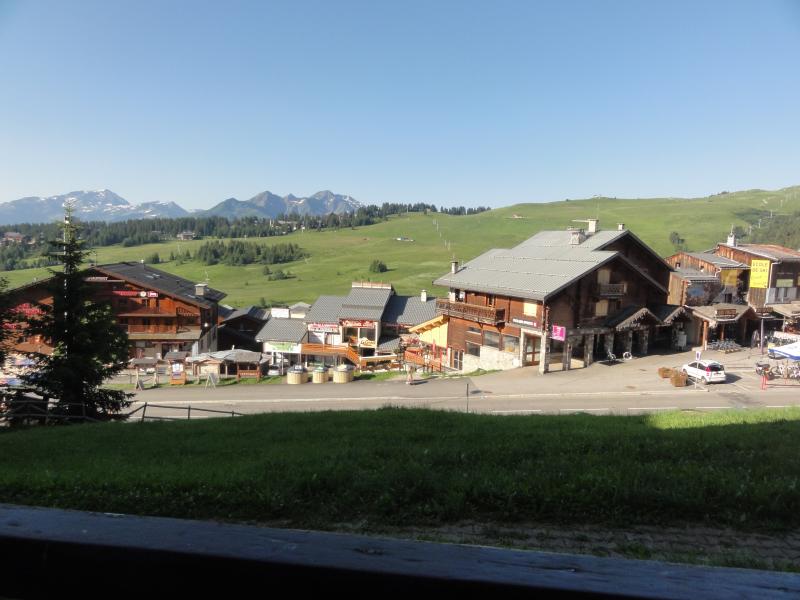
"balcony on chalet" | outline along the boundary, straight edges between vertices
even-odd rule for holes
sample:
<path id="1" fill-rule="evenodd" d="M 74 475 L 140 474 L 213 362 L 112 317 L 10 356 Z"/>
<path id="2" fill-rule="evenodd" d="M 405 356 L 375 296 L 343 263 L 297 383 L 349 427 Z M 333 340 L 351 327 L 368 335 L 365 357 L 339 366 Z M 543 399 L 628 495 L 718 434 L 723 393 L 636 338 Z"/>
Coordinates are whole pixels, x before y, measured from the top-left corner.
<path id="1" fill-rule="evenodd" d="M 167 324 L 153 323 L 155 324 L 120 324 L 120 327 L 129 334 L 168 334 L 189 333 L 191 332 L 199 334 L 201 330 L 200 326 Z"/>
<path id="2" fill-rule="evenodd" d="M 436 306 L 437 314 L 441 314 L 473 321 L 484 324 L 495 325 L 505 321 L 505 309 L 470 304 L 463 302 L 451 301 L 443 299 L 436 299 Z"/>
<path id="3" fill-rule="evenodd" d="M 599 283 L 594 285 L 593 295 L 600 298 L 620 298 L 624 296 L 627 290 L 627 283 Z"/>

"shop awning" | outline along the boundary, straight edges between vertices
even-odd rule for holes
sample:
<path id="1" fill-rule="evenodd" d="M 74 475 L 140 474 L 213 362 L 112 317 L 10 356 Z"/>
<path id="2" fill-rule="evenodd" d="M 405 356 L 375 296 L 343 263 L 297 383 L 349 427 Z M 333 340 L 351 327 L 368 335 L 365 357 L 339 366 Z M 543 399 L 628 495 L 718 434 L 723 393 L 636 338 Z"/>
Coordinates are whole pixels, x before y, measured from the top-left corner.
<path id="1" fill-rule="evenodd" d="M 767 308 L 780 315 L 789 319 L 800 319 L 800 303 L 792 302 L 794 303 L 769 305 Z"/>
<path id="2" fill-rule="evenodd" d="M 636 329 L 646 325 L 661 323 L 660 319 L 655 315 L 648 308 L 644 307 L 631 306 L 623 309 L 607 318 L 604 325 L 619 331 L 631 329 Z"/>
<path id="3" fill-rule="evenodd" d="M 737 322 L 748 313 L 752 313 L 751 307 L 747 305 L 738 305 L 726 303 L 720 303 L 704 306 L 690 307 L 694 316 L 708 322 L 711 327 L 715 327 L 719 324 L 724 324 Z"/>

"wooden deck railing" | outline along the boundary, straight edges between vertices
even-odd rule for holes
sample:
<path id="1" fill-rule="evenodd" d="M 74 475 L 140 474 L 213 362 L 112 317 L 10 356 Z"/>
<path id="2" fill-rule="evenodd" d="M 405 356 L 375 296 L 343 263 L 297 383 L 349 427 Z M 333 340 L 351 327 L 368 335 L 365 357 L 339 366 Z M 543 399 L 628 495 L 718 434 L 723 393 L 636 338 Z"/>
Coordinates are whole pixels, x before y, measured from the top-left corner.
<path id="1" fill-rule="evenodd" d="M 463 318 L 481 323 L 494 325 L 505 321 L 505 309 L 475 305 L 462 302 L 457 302 L 441 299 L 436 299 L 436 306 L 437 313 L 455 317 Z"/>
<path id="2" fill-rule="evenodd" d="M 337 345 L 315 344 L 301 344 L 301 354 L 306 355 L 318 355 L 322 356 L 329 355 L 342 356 L 355 365 L 360 367 L 362 363 L 360 355 L 347 345 Z"/>

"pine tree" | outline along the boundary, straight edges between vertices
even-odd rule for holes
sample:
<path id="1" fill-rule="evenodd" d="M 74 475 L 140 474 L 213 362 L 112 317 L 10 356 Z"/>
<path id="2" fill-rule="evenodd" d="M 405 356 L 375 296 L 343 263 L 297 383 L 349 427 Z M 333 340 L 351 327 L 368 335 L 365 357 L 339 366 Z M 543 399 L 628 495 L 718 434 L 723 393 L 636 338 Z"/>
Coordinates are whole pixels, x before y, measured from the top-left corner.
<path id="1" fill-rule="evenodd" d="M 53 413 L 64 417 L 66 422 L 88 418 L 99 420 L 107 419 L 131 404 L 125 392 L 101 388 L 106 379 L 118 373 L 125 367 L 128 357 L 128 335 L 116 324 L 110 305 L 93 302 L 90 288 L 81 271 L 81 265 L 87 253 L 84 242 L 78 237 L 79 229 L 73 219 L 71 206 L 67 204 L 62 229 L 62 239 L 51 241 L 51 254 L 62 264 L 62 270 L 49 269 L 52 275 L 49 289 L 53 298 L 52 306 L 43 306 L 42 316 L 31 321 L 29 333 L 42 335 L 54 349 L 51 355 L 32 355 L 37 365 L 30 375 L 25 376 L 25 382 L 44 396 L 54 399 Z"/>

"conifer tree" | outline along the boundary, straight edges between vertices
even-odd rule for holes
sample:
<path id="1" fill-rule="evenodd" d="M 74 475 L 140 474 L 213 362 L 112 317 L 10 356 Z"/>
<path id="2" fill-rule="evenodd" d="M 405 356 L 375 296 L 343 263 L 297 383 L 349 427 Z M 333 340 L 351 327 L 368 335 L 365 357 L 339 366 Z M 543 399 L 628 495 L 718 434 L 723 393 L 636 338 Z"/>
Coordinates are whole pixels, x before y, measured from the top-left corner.
<path id="1" fill-rule="evenodd" d="M 87 252 L 85 244 L 78 236 L 80 228 L 74 221 L 71 205 L 66 205 L 61 240 L 50 241 L 51 254 L 62 266 L 61 270 L 50 269 L 52 276 L 49 290 L 52 294 L 52 306 L 44 306 L 41 316 L 32 320 L 28 332 L 42 335 L 54 349 L 51 355 L 32 355 L 37 365 L 31 374 L 25 377 L 25 382 L 40 393 L 53 399 L 55 403 L 53 412 L 64 417 L 66 422 L 87 418 L 99 420 L 108 419 L 130 405 L 127 394 L 122 391 L 101 388 L 104 381 L 124 368 L 128 358 L 128 335 L 116 324 L 110 305 L 95 303 L 81 267 Z"/>

